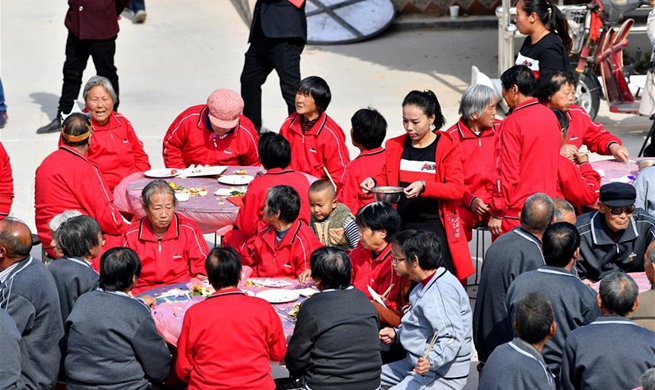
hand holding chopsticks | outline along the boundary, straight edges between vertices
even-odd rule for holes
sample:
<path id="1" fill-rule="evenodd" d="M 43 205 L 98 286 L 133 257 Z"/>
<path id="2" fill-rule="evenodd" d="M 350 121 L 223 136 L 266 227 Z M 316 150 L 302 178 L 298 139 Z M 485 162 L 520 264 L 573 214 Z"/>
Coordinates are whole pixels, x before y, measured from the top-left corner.
<path id="1" fill-rule="evenodd" d="M 417 374 L 421 375 L 425 375 L 429 371 L 430 367 L 430 361 L 428 360 L 428 356 L 432 349 L 436 341 L 438 336 L 438 332 L 435 332 L 429 344 L 423 357 L 419 358 L 416 366 L 414 370 Z"/>

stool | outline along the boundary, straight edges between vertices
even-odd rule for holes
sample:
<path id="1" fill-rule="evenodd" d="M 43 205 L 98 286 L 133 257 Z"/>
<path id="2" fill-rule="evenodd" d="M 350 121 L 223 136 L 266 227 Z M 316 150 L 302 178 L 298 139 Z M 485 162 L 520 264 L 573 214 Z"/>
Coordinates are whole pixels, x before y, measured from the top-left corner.
<path id="1" fill-rule="evenodd" d="M 214 239 L 214 247 L 221 246 L 222 246 L 222 240 L 223 236 L 232 230 L 233 230 L 234 226 L 234 225 L 230 224 L 223 227 L 219 229 L 215 232 Z"/>
<path id="2" fill-rule="evenodd" d="M 479 286 L 479 282 L 480 272 L 481 269 L 480 264 L 484 262 L 485 252 L 485 247 L 486 241 L 485 236 L 488 231 L 487 224 L 481 223 L 474 227 L 476 238 L 475 263 L 475 278 L 473 283 L 468 286 Z"/>

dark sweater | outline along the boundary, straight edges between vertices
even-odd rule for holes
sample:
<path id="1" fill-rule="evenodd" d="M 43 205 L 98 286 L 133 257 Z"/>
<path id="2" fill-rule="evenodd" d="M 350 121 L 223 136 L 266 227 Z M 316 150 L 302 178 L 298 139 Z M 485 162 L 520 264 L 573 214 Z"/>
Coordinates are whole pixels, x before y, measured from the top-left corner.
<path id="1" fill-rule="evenodd" d="M 351 287 L 346 290 L 327 290 L 315 295 L 303 303 L 299 312 L 294 333 L 289 342 L 288 349 L 285 359 L 289 372 L 295 377 L 303 376 L 308 386 L 314 390 L 369 390 L 376 389 L 380 386 L 381 360 L 378 333 L 379 322 L 375 308 L 362 292 Z"/>
<path id="2" fill-rule="evenodd" d="M 62 319 L 62 324 L 64 324 L 74 305 L 79 296 L 98 287 L 99 279 L 98 273 L 92 269 L 90 265 L 79 259 L 60 258 L 55 260 L 47 266 L 54 279 L 58 290 Z"/>
<path id="3" fill-rule="evenodd" d="M 67 349 L 65 360 L 65 371 L 68 379 L 67 390 L 88 390 L 101 388 L 105 390 L 136 390 L 146 389 L 149 378 L 156 382 L 162 382 L 169 373 L 171 356 L 165 343 L 156 330 L 153 319 L 148 308 L 138 300 L 122 295 L 98 290 L 87 293 L 79 297 L 66 323 Z"/>
<path id="4" fill-rule="evenodd" d="M 0 390 L 24 389 L 25 385 L 22 380 L 21 375 L 21 366 L 26 366 L 27 362 L 27 354 L 24 343 L 13 319 L 4 310 L 0 309 L 0 352 Z"/>
<path id="5" fill-rule="evenodd" d="M 22 367 L 22 379 L 28 389 L 50 389 L 54 387 L 59 371 L 61 355 L 60 344 L 64 335 L 56 286 L 52 277 L 40 260 L 28 256 L 26 259 L 18 263 L 4 283 L 0 284 L 0 308 L 4 309 L 13 319 L 24 341 L 29 363 L 26 367 Z M 5 353 L 0 348 L 0 355 Z"/>

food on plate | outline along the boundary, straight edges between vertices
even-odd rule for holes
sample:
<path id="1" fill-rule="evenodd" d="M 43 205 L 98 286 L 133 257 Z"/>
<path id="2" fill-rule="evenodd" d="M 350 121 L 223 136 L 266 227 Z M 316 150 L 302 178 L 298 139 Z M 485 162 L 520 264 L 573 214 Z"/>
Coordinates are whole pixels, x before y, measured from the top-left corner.
<path id="1" fill-rule="evenodd" d="M 177 184 L 174 182 L 170 182 L 168 183 L 170 187 L 174 190 L 178 189 L 177 188 Z"/>
<path id="2" fill-rule="evenodd" d="M 194 285 L 191 292 L 193 296 L 203 296 L 207 297 L 211 295 L 212 293 L 212 289 L 208 286 Z"/>
<path id="3" fill-rule="evenodd" d="M 247 175 L 248 173 L 248 171 L 246 170 L 236 170 L 235 173 L 237 175 Z"/>
<path id="4" fill-rule="evenodd" d="M 234 190 L 230 192 L 230 196 L 235 197 L 241 197 L 245 195 L 245 192 L 237 190 Z"/>
<path id="5" fill-rule="evenodd" d="M 172 175 L 176 175 L 179 171 L 176 169 L 171 169 L 170 174 Z"/>
<path id="6" fill-rule="evenodd" d="M 293 305 L 293 306 L 287 313 L 288 316 L 294 318 L 296 318 L 298 313 L 300 309 L 301 304 L 299 303 L 297 303 Z"/>
<path id="7" fill-rule="evenodd" d="M 193 195 L 206 196 L 208 192 L 206 188 L 200 187 L 192 187 L 187 190 L 191 193 L 189 194 Z"/>

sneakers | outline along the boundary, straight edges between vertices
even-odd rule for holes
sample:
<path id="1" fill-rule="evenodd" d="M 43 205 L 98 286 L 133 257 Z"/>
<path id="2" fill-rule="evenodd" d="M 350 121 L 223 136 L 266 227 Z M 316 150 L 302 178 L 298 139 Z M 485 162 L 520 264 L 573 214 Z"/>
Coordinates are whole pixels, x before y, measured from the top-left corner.
<path id="1" fill-rule="evenodd" d="M 7 122 L 8 118 L 6 111 L 0 111 L 0 129 L 4 128 Z"/>
<path id="2" fill-rule="evenodd" d="M 141 24 L 145 22 L 147 15 L 147 14 L 145 10 L 138 10 L 135 15 L 135 19 L 136 23 Z"/>
<path id="3" fill-rule="evenodd" d="M 54 119 L 48 124 L 40 128 L 35 132 L 38 134 L 54 133 L 62 131 L 61 130 L 61 120 L 59 119 L 59 115 L 56 115 L 58 116 Z"/>

